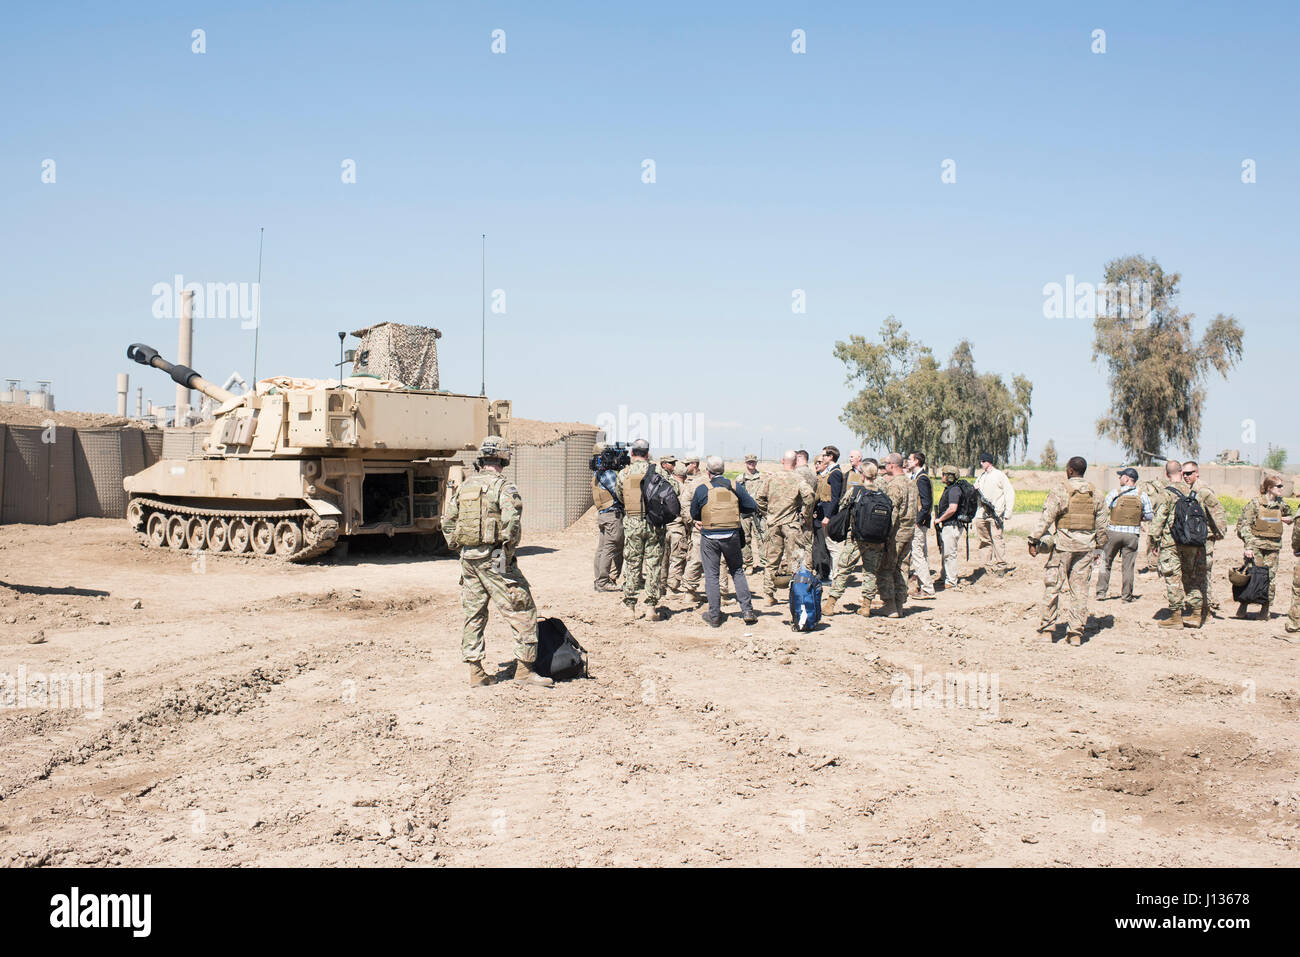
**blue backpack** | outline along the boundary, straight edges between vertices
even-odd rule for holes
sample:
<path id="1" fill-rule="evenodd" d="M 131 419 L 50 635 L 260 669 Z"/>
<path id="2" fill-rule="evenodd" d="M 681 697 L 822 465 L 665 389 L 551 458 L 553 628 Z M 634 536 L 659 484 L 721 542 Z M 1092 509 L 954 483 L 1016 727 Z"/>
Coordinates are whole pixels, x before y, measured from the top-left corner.
<path id="1" fill-rule="evenodd" d="M 791 615 L 791 628 L 797 631 L 811 631 L 819 621 L 822 595 L 822 586 L 820 580 L 810 571 L 800 565 L 789 585 L 789 603 Z"/>

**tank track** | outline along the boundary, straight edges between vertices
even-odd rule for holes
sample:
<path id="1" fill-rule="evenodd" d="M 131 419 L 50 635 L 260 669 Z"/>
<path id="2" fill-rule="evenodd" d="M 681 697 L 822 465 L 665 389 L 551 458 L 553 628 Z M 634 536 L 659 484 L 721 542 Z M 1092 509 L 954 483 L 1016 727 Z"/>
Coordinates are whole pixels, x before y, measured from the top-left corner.
<path id="1" fill-rule="evenodd" d="M 178 551 L 199 548 L 211 554 L 235 554 L 294 563 L 308 561 L 331 550 L 338 542 L 339 526 L 337 520 L 321 518 L 310 508 L 280 510 L 200 508 L 136 495 L 128 504 L 127 520 L 146 544 L 156 547 L 170 547 Z M 271 545 L 259 547 L 253 536 L 259 523 L 268 523 L 271 529 Z M 187 520 L 204 519 L 203 541 L 195 545 Z M 244 522 L 248 540 L 239 545 L 231 533 L 232 521 Z M 214 520 L 225 529 L 223 539 L 219 544 L 210 540 Z M 181 518 L 183 533 L 176 535 L 172 534 L 172 518 Z M 160 539 L 154 532 L 154 516 L 160 517 L 163 532 Z M 296 546 L 293 531 L 281 531 L 284 525 L 296 529 Z"/>

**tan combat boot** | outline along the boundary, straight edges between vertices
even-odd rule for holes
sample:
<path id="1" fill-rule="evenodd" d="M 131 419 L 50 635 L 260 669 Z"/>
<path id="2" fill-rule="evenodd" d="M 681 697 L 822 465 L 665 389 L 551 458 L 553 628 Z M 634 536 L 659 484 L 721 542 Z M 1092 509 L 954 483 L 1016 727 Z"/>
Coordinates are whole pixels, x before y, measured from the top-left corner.
<path id="1" fill-rule="evenodd" d="M 1071 631 L 1067 631 L 1066 639 L 1069 644 L 1073 646 L 1081 646 L 1083 636 L 1082 632 Z"/>
<path id="2" fill-rule="evenodd" d="M 472 687 L 479 686 L 487 686 L 494 683 L 493 677 L 487 673 L 484 669 L 481 661 L 470 662 L 470 680 L 469 682 Z"/>
<path id="3" fill-rule="evenodd" d="M 765 596 L 765 602 L 767 606 L 777 606 L 779 603 L 775 595 L 770 593 Z"/>
<path id="4" fill-rule="evenodd" d="M 1203 604 L 1193 616 L 1184 616 L 1183 621 L 1184 627 L 1198 629 L 1202 627 L 1209 616 L 1209 610 L 1208 606 Z"/>
<path id="5" fill-rule="evenodd" d="M 836 597 L 828 595 L 823 600 L 821 611 L 822 617 L 828 617 L 834 614 L 837 602 Z"/>
<path id="6" fill-rule="evenodd" d="M 1181 609 L 1172 612 L 1170 618 L 1165 621 L 1159 623 L 1159 627 L 1167 629 L 1178 629 L 1183 627 L 1184 623 L 1183 614 Z"/>
<path id="7" fill-rule="evenodd" d="M 540 687 L 553 687 L 554 683 L 553 679 L 541 675 L 535 671 L 533 663 L 517 660 L 514 680 L 523 682 Z"/>
<path id="8" fill-rule="evenodd" d="M 863 617 L 868 618 L 872 617 L 871 605 L 870 601 L 864 600 L 857 612 L 857 614 Z"/>
<path id="9" fill-rule="evenodd" d="M 667 620 L 668 616 L 657 606 L 649 606 L 645 616 L 647 620 L 654 622 L 663 621 Z"/>
<path id="10" fill-rule="evenodd" d="M 1264 601 L 1257 620 L 1268 621 L 1270 616 L 1270 601 Z"/>

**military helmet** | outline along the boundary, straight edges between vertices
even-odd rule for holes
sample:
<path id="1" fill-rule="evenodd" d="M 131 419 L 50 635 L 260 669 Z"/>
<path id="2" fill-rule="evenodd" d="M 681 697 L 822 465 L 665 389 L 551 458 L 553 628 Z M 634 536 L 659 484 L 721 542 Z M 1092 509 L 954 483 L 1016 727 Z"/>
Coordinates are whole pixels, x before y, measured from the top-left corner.
<path id="1" fill-rule="evenodd" d="M 488 436 L 483 439 L 479 449 L 479 459 L 499 459 L 504 465 L 508 465 L 511 457 L 511 450 L 506 440 L 499 436 Z"/>
<path id="2" fill-rule="evenodd" d="M 678 462 L 676 456 L 671 454 L 665 453 L 660 456 L 659 460 L 661 464 L 667 465 L 671 464 L 674 465 Z"/>
<path id="3" fill-rule="evenodd" d="M 758 463 L 758 457 L 754 452 L 744 454 L 744 459 L 745 463 L 752 462 Z"/>
<path id="4" fill-rule="evenodd" d="M 959 477 L 959 470 L 954 466 L 950 465 L 946 465 L 941 468 L 940 473 L 941 477 L 943 477 L 951 474 L 955 478 Z"/>
<path id="5" fill-rule="evenodd" d="M 1244 586 L 1250 581 L 1250 572 L 1247 566 L 1244 565 L 1239 568 L 1232 568 L 1229 572 L 1228 576 L 1231 584 L 1235 586 Z"/>

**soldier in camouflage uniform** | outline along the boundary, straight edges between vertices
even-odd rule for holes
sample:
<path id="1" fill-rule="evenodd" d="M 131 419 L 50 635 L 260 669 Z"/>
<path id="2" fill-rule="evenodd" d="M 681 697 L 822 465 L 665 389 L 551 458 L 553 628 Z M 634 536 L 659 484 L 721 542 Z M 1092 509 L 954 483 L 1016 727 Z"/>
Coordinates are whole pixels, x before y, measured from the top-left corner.
<path id="1" fill-rule="evenodd" d="M 1291 602 L 1287 621 L 1285 627 L 1286 631 L 1292 633 L 1300 632 L 1300 561 L 1297 561 L 1293 573 L 1293 582 Z M 1293 523 L 1291 538 L 1291 548 L 1296 558 L 1300 560 L 1300 523 Z"/>
<path id="2" fill-rule="evenodd" d="M 744 533 L 743 562 L 744 566 L 756 573 L 761 570 L 763 561 L 762 532 L 762 515 L 742 516 L 742 528 Z M 735 484 L 741 486 L 754 498 L 757 494 L 759 484 L 765 480 L 765 475 L 757 470 L 757 454 L 747 453 L 744 458 L 745 469 L 735 480 Z"/>
<path id="3" fill-rule="evenodd" d="M 1213 594 L 1213 570 L 1215 543 L 1225 538 L 1228 526 L 1226 509 L 1211 489 L 1199 483 L 1199 467 L 1195 461 L 1182 463 L 1182 473 L 1184 480 L 1197 494 L 1203 506 L 1207 520 L 1207 539 L 1205 545 L 1205 568 L 1206 594 L 1209 612 L 1216 612 L 1221 606 Z"/>
<path id="4" fill-rule="evenodd" d="M 1178 495 L 1170 492 L 1171 488 L 1183 496 L 1191 495 L 1192 489 L 1181 479 L 1182 463 L 1171 459 L 1165 465 L 1167 486 L 1159 496 L 1149 534 L 1158 544 L 1158 571 L 1165 580 L 1167 599 L 1171 614 L 1167 620 L 1160 623 L 1161 628 L 1201 627 L 1209 613 L 1205 567 L 1205 546 L 1181 545 L 1176 543 L 1173 536 L 1173 526 Z M 1192 617 L 1184 618 L 1189 609 Z"/>
<path id="5" fill-rule="evenodd" d="M 488 436 L 481 445 L 477 473 L 463 481 L 449 499 L 442 521 L 443 534 L 450 547 L 459 550 L 462 588 L 461 598 L 465 621 L 462 636 L 462 658 L 471 665 L 470 684 L 477 687 L 494 683 L 483 667 L 489 603 L 495 606 L 515 632 L 516 679 L 549 688 L 554 681 L 534 672 L 538 639 L 536 611 L 529 584 L 514 558 L 521 536 L 522 502 L 516 487 L 500 473 L 509 461 L 509 448 L 503 438 Z"/>
<path id="6" fill-rule="evenodd" d="M 1268 599 L 1263 605 L 1258 619 L 1268 620 L 1271 606 L 1276 598 L 1276 581 L 1285 523 L 1291 522 L 1292 509 L 1283 497 L 1284 484 L 1278 476 L 1269 474 L 1263 479 L 1259 496 L 1246 502 L 1239 517 L 1236 527 L 1237 534 L 1245 546 L 1243 558 L 1268 569 L 1269 581 Z M 1241 619 L 1247 618 L 1247 606 L 1240 603 L 1235 617 Z M 1296 612 L 1293 601 L 1292 616 Z"/>
<path id="7" fill-rule="evenodd" d="M 857 614 L 871 618 L 871 605 L 877 594 L 885 561 L 886 543 L 874 543 L 859 541 L 851 531 L 843 543 L 829 593 L 823 600 L 822 613 L 825 618 L 833 615 L 837 605 L 847 589 L 848 580 L 854 569 L 860 562 L 862 581 L 862 599 Z M 860 468 L 860 481 L 845 485 L 839 505 L 840 510 L 851 507 L 854 497 L 867 491 L 885 491 L 881 484 L 877 482 L 878 470 L 875 464 L 865 463 Z M 897 502 L 893 518 L 898 516 Z"/>
<path id="8" fill-rule="evenodd" d="M 674 573 L 674 556 L 680 548 L 680 544 L 685 532 L 685 526 L 680 515 L 665 528 L 665 542 L 662 561 L 662 574 L 666 592 L 675 593 L 680 582 L 682 567 L 677 565 Z M 678 469 L 676 456 L 669 454 L 659 456 L 659 469 L 680 498 L 682 489 L 680 481 L 674 476 Z"/>
<path id="9" fill-rule="evenodd" d="M 787 450 L 782 462 L 782 469 L 769 475 L 761 485 L 754 500 L 766 517 L 764 589 L 768 606 L 776 605 L 776 574 L 785 557 L 792 572 L 802 565 L 810 567 L 810 543 L 803 533 L 812 516 L 815 499 L 814 489 L 794 471 L 795 453 Z"/>
<path id="10" fill-rule="evenodd" d="M 1088 618 L 1088 596 L 1095 551 L 1106 546 L 1108 519 L 1104 496 L 1089 482 L 1083 479 L 1088 462 L 1077 455 L 1066 463 L 1066 485 L 1049 493 L 1035 531 L 1029 538 L 1030 554 L 1036 556 L 1044 538 L 1054 529 L 1053 544 L 1044 576 L 1045 589 L 1042 614 L 1038 631 L 1047 632 L 1054 628 L 1062 590 L 1068 591 L 1069 600 L 1067 638 L 1069 645 L 1080 646 Z"/>
<path id="11" fill-rule="evenodd" d="M 653 621 L 665 620 L 666 616 L 658 606 L 663 594 L 663 553 L 665 537 L 664 529 L 653 526 L 646 519 L 641 483 L 650 467 L 648 442 L 639 438 L 629 448 L 631 463 L 620 471 L 617 480 L 620 500 L 624 503 L 624 604 L 632 614 L 636 614 L 637 597 L 644 583 L 646 608 L 642 614 Z"/>
<path id="12" fill-rule="evenodd" d="M 818 486 L 818 477 L 816 472 L 810 464 L 809 451 L 800 449 L 796 451 L 796 458 L 795 471 L 813 490 L 815 499 Z M 814 530 L 815 500 L 814 503 L 814 515 L 810 515 L 806 520 L 799 536 L 800 547 L 807 557 L 808 568 L 812 571 L 812 555 L 814 540 Z M 793 565 L 790 570 L 794 573 Z"/>
<path id="13" fill-rule="evenodd" d="M 708 483 L 707 475 L 700 470 L 700 456 L 691 454 L 685 459 L 688 475 L 681 492 L 682 512 L 687 531 L 687 539 L 685 545 L 685 566 L 681 583 L 682 589 L 691 595 L 696 601 L 701 603 L 706 600 L 700 588 L 703 571 L 700 549 L 701 530 L 698 524 L 690 516 L 690 504 L 696 490 L 700 486 Z"/>
<path id="14" fill-rule="evenodd" d="M 889 474 L 886 490 L 895 504 L 891 541 L 887 543 L 882 568 L 885 573 L 879 583 L 884 615 L 888 617 L 901 617 L 908 593 L 908 580 L 911 568 L 912 546 L 920 504 L 919 490 L 916 483 L 905 471 L 903 454 L 893 451 L 886 458 L 886 469 Z"/>

